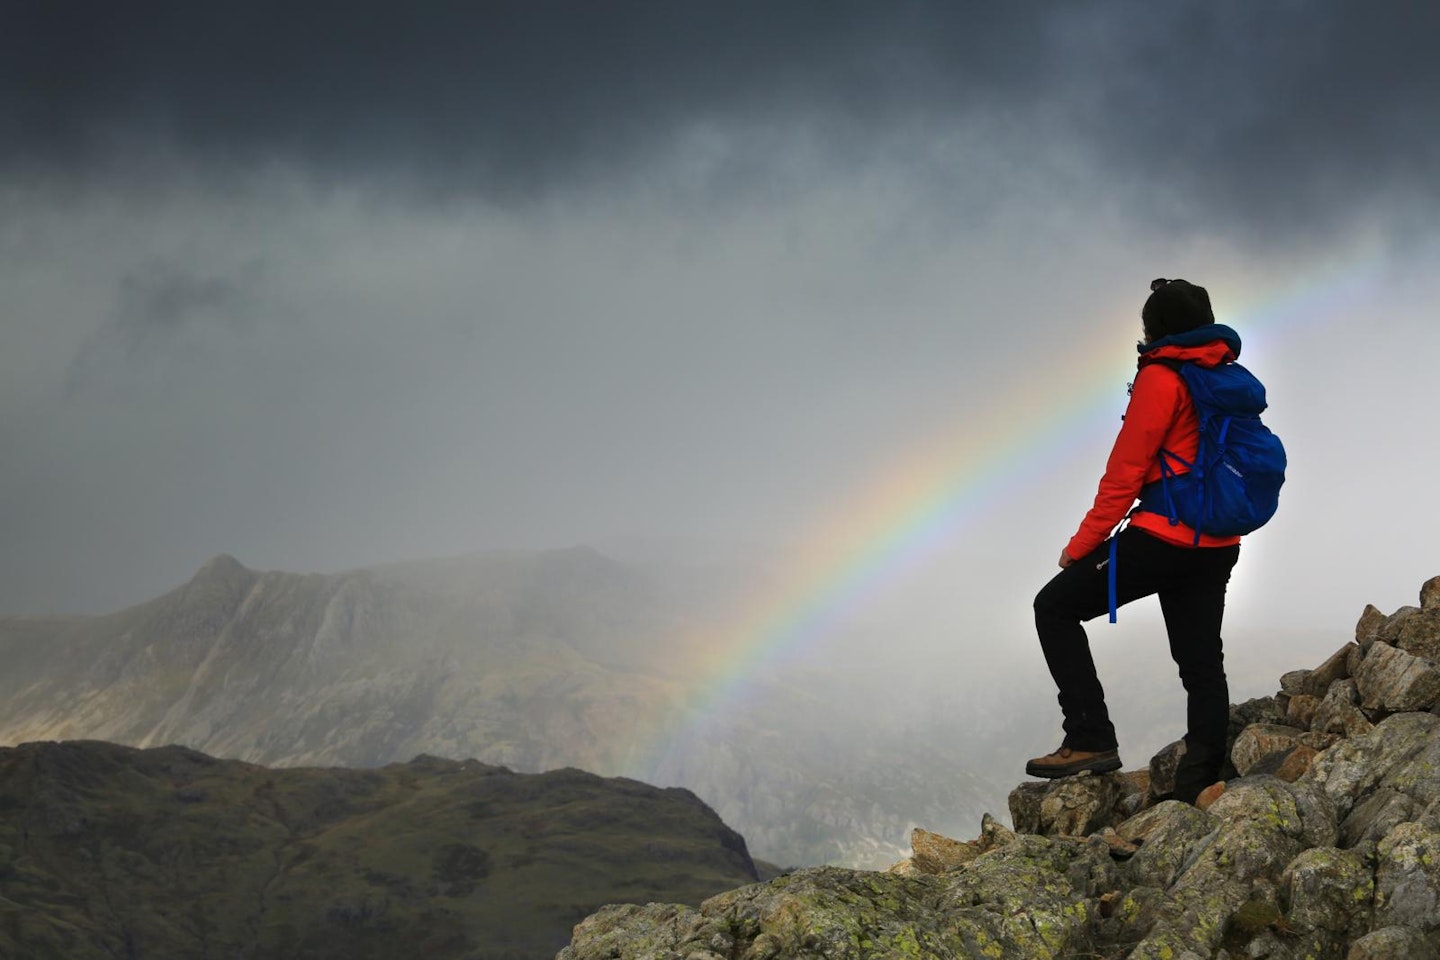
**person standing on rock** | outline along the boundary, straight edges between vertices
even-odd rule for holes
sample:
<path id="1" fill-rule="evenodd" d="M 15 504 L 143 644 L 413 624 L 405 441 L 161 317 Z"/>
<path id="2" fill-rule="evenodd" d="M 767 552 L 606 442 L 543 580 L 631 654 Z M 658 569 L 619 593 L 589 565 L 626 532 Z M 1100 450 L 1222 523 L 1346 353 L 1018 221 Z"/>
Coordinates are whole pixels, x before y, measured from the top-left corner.
<path id="1" fill-rule="evenodd" d="M 1117 740 L 1082 623 L 1111 610 L 1110 533 L 1130 514 L 1130 521 L 1115 537 L 1115 605 L 1157 594 L 1172 654 L 1188 697 L 1186 749 L 1177 771 L 1174 798 L 1190 803 L 1220 775 L 1227 733 L 1229 698 L 1220 632 L 1227 584 L 1239 553 L 1239 537 L 1196 536 L 1194 529 L 1161 514 L 1132 508 L 1145 485 L 1161 479 L 1161 448 L 1193 463 L 1199 444 L 1199 419 L 1177 364 L 1186 360 L 1209 368 L 1237 359 L 1242 345 L 1236 332 L 1216 323 L 1207 290 L 1183 280 L 1155 280 L 1142 312 L 1144 338 L 1127 410 L 1092 507 L 1058 559 L 1061 571 L 1039 592 L 1034 602 L 1037 631 L 1064 718 L 1062 745 L 1053 753 L 1028 761 L 1025 772 L 1033 777 L 1058 778 L 1086 771 L 1105 772 L 1121 768 Z"/>

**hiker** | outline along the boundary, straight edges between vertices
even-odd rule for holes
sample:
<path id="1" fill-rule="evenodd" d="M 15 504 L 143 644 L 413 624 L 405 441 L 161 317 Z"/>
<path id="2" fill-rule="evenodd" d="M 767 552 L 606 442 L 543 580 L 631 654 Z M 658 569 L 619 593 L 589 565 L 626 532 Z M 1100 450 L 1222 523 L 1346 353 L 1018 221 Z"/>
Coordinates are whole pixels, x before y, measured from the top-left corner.
<path id="1" fill-rule="evenodd" d="M 1191 393 L 1179 371 L 1182 360 L 1209 369 L 1236 359 L 1240 352 L 1240 338 L 1228 327 L 1216 324 L 1207 290 L 1183 280 L 1155 280 L 1141 313 L 1144 337 L 1128 407 L 1091 509 L 1059 557 L 1060 572 L 1034 598 L 1036 628 L 1063 714 L 1064 740 L 1056 752 L 1028 761 L 1027 775 L 1050 778 L 1120 769 L 1118 745 L 1082 623 L 1136 599 L 1158 594 L 1172 656 L 1187 694 L 1186 750 L 1177 770 L 1173 798 L 1193 804 L 1201 791 L 1219 779 L 1227 736 L 1229 698 L 1220 632 L 1227 584 L 1239 553 L 1239 537 L 1202 533 L 1155 508 L 1148 491 L 1160 485 L 1163 457 L 1173 454 L 1167 466 L 1194 464 L 1200 441 L 1200 424 Z M 1129 523 L 1111 539 L 1110 533 L 1129 515 Z M 1144 486 L 1148 493 L 1132 513 Z"/>

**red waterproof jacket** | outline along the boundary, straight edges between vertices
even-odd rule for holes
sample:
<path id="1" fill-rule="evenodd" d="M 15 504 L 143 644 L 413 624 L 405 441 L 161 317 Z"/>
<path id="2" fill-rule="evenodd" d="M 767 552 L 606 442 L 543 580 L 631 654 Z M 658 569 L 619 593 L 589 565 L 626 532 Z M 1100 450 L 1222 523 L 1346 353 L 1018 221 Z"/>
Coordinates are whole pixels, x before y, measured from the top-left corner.
<path id="1" fill-rule="evenodd" d="M 1123 424 L 1115 442 L 1093 504 L 1065 552 L 1077 561 L 1101 545 L 1136 503 L 1143 485 L 1160 479 L 1159 451 L 1162 447 L 1187 461 L 1194 461 L 1199 445 L 1199 422 L 1187 387 L 1178 372 L 1154 360 L 1165 359 L 1193 361 L 1207 368 L 1236 359 L 1233 350 L 1221 339 L 1198 346 L 1164 345 L 1142 354 Z M 1141 510 L 1132 517 L 1130 524 L 1166 541 L 1185 547 L 1195 547 L 1195 530 L 1182 523 L 1172 526 L 1168 517 Z M 1239 544 L 1240 537 L 1218 537 L 1201 534 L 1199 548 Z"/>

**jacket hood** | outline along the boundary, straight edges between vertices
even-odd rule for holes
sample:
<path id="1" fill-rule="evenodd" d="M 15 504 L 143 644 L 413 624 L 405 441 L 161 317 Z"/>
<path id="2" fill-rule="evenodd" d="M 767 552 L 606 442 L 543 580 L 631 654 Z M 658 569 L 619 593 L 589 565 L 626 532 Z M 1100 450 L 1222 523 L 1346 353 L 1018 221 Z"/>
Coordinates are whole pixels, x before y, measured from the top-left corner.
<path id="1" fill-rule="evenodd" d="M 1194 361 L 1203 366 L 1214 366 L 1238 359 L 1241 351 L 1241 341 L 1238 333 L 1228 326 L 1221 324 L 1209 324 L 1181 333 L 1171 335 L 1138 345 L 1141 364 L 1162 359 Z"/>

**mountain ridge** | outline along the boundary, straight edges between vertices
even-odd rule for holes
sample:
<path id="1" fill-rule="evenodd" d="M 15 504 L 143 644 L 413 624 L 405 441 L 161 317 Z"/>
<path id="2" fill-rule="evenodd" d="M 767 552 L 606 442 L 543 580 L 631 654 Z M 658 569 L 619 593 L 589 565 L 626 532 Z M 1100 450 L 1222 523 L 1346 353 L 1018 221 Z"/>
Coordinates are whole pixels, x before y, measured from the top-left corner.
<path id="1" fill-rule="evenodd" d="M 508 552 L 399 563 L 326 574 L 250 570 L 229 554 L 218 554 L 166 594 L 113 613 L 80 617 L 0 618 L 0 743 L 95 738 L 137 746 L 179 743 L 213 755 L 269 765 L 375 766 L 426 753 L 534 772 L 568 766 L 692 788 L 746 834 L 755 850 L 780 863 L 842 862 L 876 864 L 893 860 L 913 822 L 950 824 L 945 806 L 919 792 L 896 793 L 908 767 L 921 763 L 902 727 L 855 715 L 845 701 L 822 702 L 810 691 L 811 676 L 769 672 L 755 678 L 743 699 L 707 708 L 703 724 L 692 724 L 698 656 L 712 633 L 684 590 L 677 596 L 636 568 L 584 547 L 538 553 Z M 973 809 L 1000 789 L 971 770 L 960 750 L 949 749 L 950 808 Z"/>

